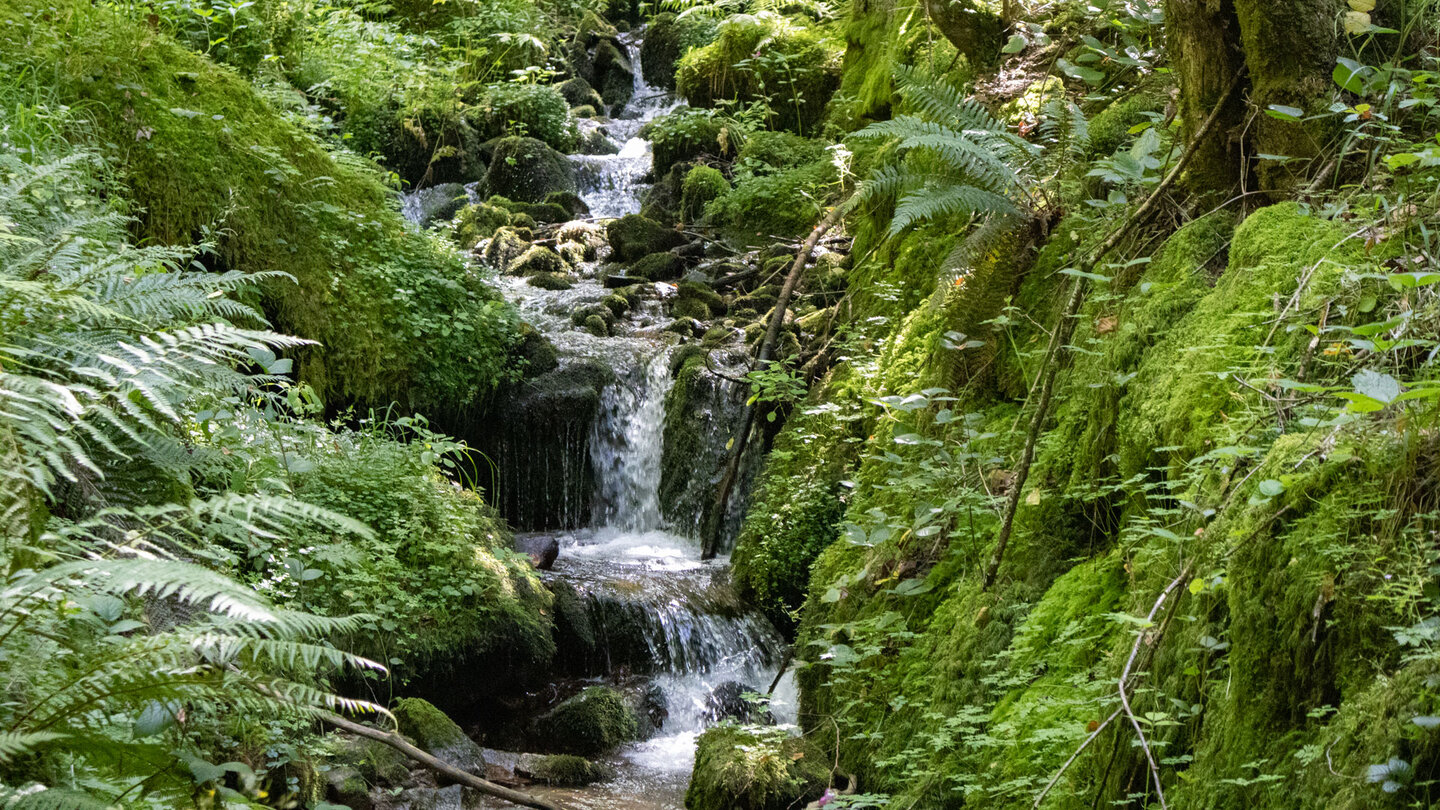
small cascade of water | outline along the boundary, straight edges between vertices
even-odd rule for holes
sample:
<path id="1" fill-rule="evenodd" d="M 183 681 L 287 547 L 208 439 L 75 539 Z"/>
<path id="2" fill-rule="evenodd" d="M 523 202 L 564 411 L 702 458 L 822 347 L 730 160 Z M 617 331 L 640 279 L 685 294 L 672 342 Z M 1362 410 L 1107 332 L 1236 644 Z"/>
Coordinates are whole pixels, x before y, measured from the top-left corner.
<path id="1" fill-rule="evenodd" d="M 661 527 L 662 519 L 658 493 L 663 449 L 664 401 L 673 381 L 669 374 L 667 353 L 659 352 L 644 360 L 604 390 L 598 415 L 592 431 L 590 451 L 597 491 L 592 502 L 593 525 L 633 532 L 653 531 Z"/>
<path id="2" fill-rule="evenodd" d="M 631 99 L 615 117 L 604 125 L 609 137 L 621 146 L 619 153 L 612 155 L 572 155 L 580 195 L 589 207 L 592 215 L 601 218 L 618 217 L 639 211 L 641 196 L 648 185 L 644 180 L 651 171 L 652 151 L 650 142 L 638 136 L 640 128 L 650 120 L 675 108 L 680 103 L 674 96 L 650 85 L 644 81 L 639 46 L 643 38 L 643 27 L 622 36 L 622 41 L 629 51 L 634 72 L 633 93 Z"/>

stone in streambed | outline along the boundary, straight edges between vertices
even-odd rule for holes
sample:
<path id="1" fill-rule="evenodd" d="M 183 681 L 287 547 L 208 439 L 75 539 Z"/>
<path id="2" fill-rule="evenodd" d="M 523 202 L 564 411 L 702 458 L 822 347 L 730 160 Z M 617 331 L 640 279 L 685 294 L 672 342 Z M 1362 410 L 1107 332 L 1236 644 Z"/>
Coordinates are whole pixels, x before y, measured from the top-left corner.
<path id="1" fill-rule="evenodd" d="M 543 273 L 556 274 L 567 274 L 571 268 L 562 256 L 553 249 L 542 245 L 533 245 L 522 254 L 516 258 L 506 271 L 513 275 L 531 275 Z"/>
<path id="2" fill-rule="evenodd" d="M 586 756 L 591 756 L 609 751 L 637 736 L 637 721 L 631 708 L 621 694 L 612 688 L 601 686 L 593 686 L 564 701 L 536 721 L 536 730 L 549 747 L 558 751 Z"/>
<path id="3" fill-rule="evenodd" d="M 558 85 L 558 90 L 572 108 L 584 106 L 589 106 L 597 110 L 604 106 L 601 96 L 584 78 L 574 77 Z"/>
<path id="4" fill-rule="evenodd" d="M 514 547 L 516 551 L 529 556 L 534 567 L 541 570 L 549 570 L 558 557 L 559 551 L 559 543 L 554 535 L 516 535 L 514 542 Z"/>
<path id="5" fill-rule="evenodd" d="M 604 286 L 609 289 L 616 289 L 628 287 L 633 285 L 645 283 L 646 279 L 635 276 L 620 274 L 619 273 L 607 275 L 604 280 Z"/>
<path id="6" fill-rule="evenodd" d="M 633 263 L 629 269 L 629 275 L 652 281 L 666 281 L 679 278 L 684 272 L 685 266 L 683 259 L 671 252 L 649 254 Z"/>
<path id="7" fill-rule="evenodd" d="M 823 795 L 829 780 L 829 773 L 824 754 L 801 737 L 793 737 L 781 729 L 726 724 L 706 730 L 698 739 L 694 771 L 685 799 L 686 810 L 781 810 L 798 807 Z"/>
<path id="8" fill-rule="evenodd" d="M 359 771 L 350 767 L 333 767 L 325 773 L 325 794 L 328 801 L 348 806 L 352 810 L 371 810 L 373 804 L 369 795 L 369 785 Z"/>
<path id="9" fill-rule="evenodd" d="M 637 214 L 630 214 L 611 221 L 606 228 L 608 240 L 612 247 L 614 260 L 623 263 L 633 262 L 649 255 L 667 251 L 685 244 L 687 240 L 685 236 L 652 220 Z"/>
<path id="10" fill-rule="evenodd" d="M 506 272 L 513 262 L 529 249 L 529 244 L 514 228 L 507 226 L 498 229 L 486 244 L 481 253 L 481 259 L 486 265 L 499 272 Z"/>
<path id="11" fill-rule="evenodd" d="M 514 769 L 516 776 L 536 782 L 554 786 L 579 787 L 613 778 L 617 772 L 608 765 L 591 761 L 579 756 L 565 754 L 555 755 L 519 754 Z"/>
<path id="12" fill-rule="evenodd" d="M 483 778 L 485 772 L 485 763 L 480 746 L 468 737 L 459 726 L 432 704 L 420 698 L 404 698 L 397 703 L 393 711 L 401 732 L 414 740 L 419 747 L 451 766 Z"/>
<path id="13" fill-rule="evenodd" d="M 737 681 L 726 681 L 715 687 L 706 698 L 706 716 L 710 721 L 715 722 L 730 719 L 746 722 L 755 722 L 768 725 L 774 721 L 769 713 L 746 699 L 745 695 L 758 693 L 758 689 Z"/>

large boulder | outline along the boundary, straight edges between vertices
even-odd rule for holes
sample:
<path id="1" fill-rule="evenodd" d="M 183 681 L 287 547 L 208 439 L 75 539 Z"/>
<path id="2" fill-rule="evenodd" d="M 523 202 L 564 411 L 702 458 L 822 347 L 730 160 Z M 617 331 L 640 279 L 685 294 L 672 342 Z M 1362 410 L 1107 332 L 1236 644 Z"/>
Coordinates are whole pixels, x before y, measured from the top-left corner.
<path id="1" fill-rule="evenodd" d="M 392 710 L 402 733 L 415 740 L 418 746 L 442 761 L 456 768 L 483 778 L 486 772 L 483 754 L 479 745 L 469 738 L 457 724 L 432 704 L 420 698 L 405 698 L 400 700 Z"/>
<path id="2" fill-rule="evenodd" d="M 654 16 L 646 30 L 640 51 L 643 78 L 651 86 L 674 90 L 676 64 L 681 55 L 682 44 L 675 14 L 666 12 Z"/>
<path id="3" fill-rule="evenodd" d="M 708 729 L 698 738 L 694 771 L 685 799 L 686 810 L 782 810 L 801 806 L 824 795 L 830 774 L 823 753 L 781 729 L 727 724 Z"/>
<path id="4" fill-rule="evenodd" d="M 485 176 L 484 185 L 487 194 L 500 195 L 515 201 L 537 203 L 553 192 L 576 190 L 573 166 L 567 157 L 537 139 L 513 136 L 500 139 L 493 146 L 491 165 Z"/>
<path id="5" fill-rule="evenodd" d="M 458 183 L 442 183 L 415 191 L 405 197 L 402 210 L 407 218 L 421 226 L 427 226 L 438 220 L 449 220 L 467 204 L 467 194 L 463 185 Z"/>
<path id="6" fill-rule="evenodd" d="M 603 686 L 593 686 L 564 701 L 537 720 L 537 730 L 550 748 L 564 752 L 587 756 L 604 753 L 637 736 L 637 719 L 624 697 L 614 689 Z"/>
<path id="7" fill-rule="evenodd" d="M 629 263 L 651 254 L 665 252 L 684 244 L 687 240 L 684 235 L 666 227 L 655 221 L 637 214 L 629 214 L 607 224 L 607 236 L 613 251 L 612 258 L 620 263 Z"/>
<path id="8" fill-rule="evenodd" d="M 370 810 L 373 806 L 369 793 L 369 785 L 359 771 L 350 767 L 333 767 L 325 773 L 325 793 L 327 800 L 347 806 L 353 810 Z"/>
<path id="9" fill-rule="evenodd" d="M 728 720 L 758 723 L 766 725 L 773 723 L 773 717 L 764 709 L 746 699 L 747 694 L 755 694 L 759 691 L 753 687 L 737 681 L 725 681 L 713 688 L 706 699 L 706 718 L 713 722 Z"/>
<path id="10" fill-rule="evenodd" d="M 481 257 L 484 264 L 500 272 L 506 272 L 513 263 L 529 249 L 530 245 L 514 228 L 508 226 L 497 229 L 482 251 Z"/>
<path id="11" fill-rule="evenodd" d="M 683 274 L 686 262 L 673 252 L 662 252 L 648 255 L 633 263 L 629 271 L 631 276 L 652 281 L 668 281 L 678 278 Z"/>
<path id="12" fill-rule="evenodd" d="M 501 228 L 508 226 L 511 222 L 511 213 L 503 208 L 485 203 L 464 206 L 455 216 L 453 222 L 456 240 L 463 249 L 472 249 L 483 239 L 491 238 Z"/>
<path id="13" fill-rule="evenodd" d="M 554 534 L 521 534 L 515 536 L 514 547 L 516 551 L 528 556 L 535 567 L 541 570 L 549 570 L 558 557 L 559 551 L 559 542 Z"/>

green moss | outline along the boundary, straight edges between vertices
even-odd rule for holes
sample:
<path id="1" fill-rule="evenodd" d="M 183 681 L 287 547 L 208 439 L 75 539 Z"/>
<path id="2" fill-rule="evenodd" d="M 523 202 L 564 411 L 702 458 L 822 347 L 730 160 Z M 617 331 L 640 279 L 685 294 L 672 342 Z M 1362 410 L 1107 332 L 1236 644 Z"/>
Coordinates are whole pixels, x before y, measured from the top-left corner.
<path id="1" fill-rule="evenodd" d="M 1089 121 L 1089 154 L 1093 156 L 1109 156 L 1133 137 L 1130 132 L 1133 127 L 1152 120 L 1158 114 L 1163 113 L 1166 101 L 1162 94 L 1140 90 L 1109 104 Z"/>
<path id="2" fill-rule="evenodd" d="M 502 139 L 495 144 L 492 159 L 483 184 L 487 194 L 498 194 L 516 201 L 533 203 L 540 202 L 549 194 L 559 191 L 576 191 L 576 185 L 572 165 L 566 157 L 539 140 L 527 137 L 511 136 Z"/>
<path id="3" fill-rule="evenodd" d="M 676 75 L 676 89 L 694 107 L 712 107 L 723 101 L 751 102 L 767 96 L 770 106 L 770 128 L 785 129 L 803 134 L 816 132 L 826 102 L 839 86 L 840 48 L 821 31 L 775 15 L 748 15 L 732 18 L 721 24 L 717 40 L 682 56 Z"/>
<path id="4" fill-rule="evenodd" d="M 602 686 L 593 686 L 564 701 L 537 720 L 537 729 L 547 740 L 551 747 L 573 754 L 592 755 L 606 752 L 635 737 L 637 726 L 636 718 L 622 695 L 614 689 Z"/>
<path id="5" fill-rule="evenodd" d="M 509 530 L 477 492 L 457 488 L 421 458 L 422 448 L 385 441 L 368 441 L 353 447 L 337 441 L 336 446 L 307 459 L 313 468 L 294 475 L 294 492 L 303 501 L 351 516 L 375 531 L 370 539 L 312 531 L 302 541 L 308 545 L 335 549 L 335 557 L 309 559 L 306 564 L 324 573 L 304 586 L 305 605 L 314 610 L 370 614 L 362 629 L 335 639 L 349 649 L 374 658 L 402 662 L 392 668 L 401 678 L 470 661 L 520 674 L 547 663 L 554 652 L 548 615 L 549 598 L 525 557 L 511 551 Z M 344 547 L 329 545 L 343 539 Z"/>
<path id="6" fill-rule="evenodd" d="M 642 68 L 646 82 L 653 86 L 674 90 L 676 69 L 680 57 L 690 50 L 707 44 L 712 41 L 718 32 L 719 21 L 707 14 L 690 14 L 680 17 L 668 11 L 654 16 L 649 21 L 640 51 Z"/>
<path id="7" fill-rule="evenodd" d="M 783 810 L 817 798 L 824 792 L 829 774 L 823 760 L 823 753 L 807 745 L 802 738 L 789 736 L 783 729 L 727 724 L 706 730 L 698 739 L 695 768 L 685 799 L 686 810 Z"/>
<path id="8" fill-rule="evenodd" d="M 688 222 L 696 221 L 703 215 L 706 204 L 722 196 L 730 190 L 730 185 L 722 173 L 712 167 L 704 166 L 695 166 L 686 174 L 683 181 L 680 210 L 681 220 Z"/>
<path id="9" fill-rule="evenodd" d="M 838 191 L 838 173 L 833 164 L 825 159 L 772 174 L 739 177 L 733 190 L 711 202 L 705 209 L 706 219 L 746 238 L 797 237 L 807 233 L 819 218 L 822 207 L 834 192 Z"/>
<path id="10" fill-rule="evenodd" d="M 578 111 L 573 111 L 576 117 L 593 117 L 596 111 L 604 108 L 604 103 L 599 94 L 585 79 L 577 76 L 569 79 L 562 83 L 556 88 L 568 104 L 573 108 L 588 106 L 592 109 L 589 116 L 581 116 Z"/>
<path id="11" fill-rule="evenodd" d="M 570 289 L 575 285 L 567 273 L 556 272 L 538 272 L 527 278 L 527 284 L 536 288 L 555 291 Z"/>
<path id="12" fill-rule="evenodd" d="M 613 251 L 612 258 L 619 263 L 630 263 L 666 251 L 684 244 L 687 240 L 683 235 L 652 220 L 637 214 L 629 214 L 612 221 L 606 227 L 606 235 Z"/>
<path id="13" fill-rule="evenodd" d="M 469 741 L 464 732 L 443 712 L 427 701 L 419 698 L 404 698 L 397 702 L 392 711 L 397 721 L 401 733 L 415 740 L 418 745 L 428 751 L 438 750 Z"/>
<path id="14" fill-rule="evenodd" d="M 614 770 L 608 766 L 588 760 L 578 756 L 562 754 L 541 757 L 528 765 L 529 777 L 548 785 L 568 787 L 581 787 L 614 777 Z"/>
<path id="15" fill-rule="evenodd" d="M 295 279 L 266 283 L 266 311 L 280 330 L 317 341 L 320 345 L 297 353 L 296 372 L 330 402 L 421 407 L 441 402 L 470 402 L 512 374 L 508 352 L 514 333 L 514 313 L 467 268 L 461 258 L 433 238 L 407 229 L 378 173 L 354 160 L 338 160 L 313 136 L 278 113 L 238 75 L 182 48 L 173 40 L 104 7 L 66 3 L 39 8 L 26 2 L 6 6 L 0 48 L 8 64 L 40 66 L 59 102 L 84 110 L 89 123 L 74 134 L 114 151 L 123 190 L 139 211 L 138 236 L 157 243 L 189 245 L 201 237 L 215 240 L 214 266 L 251 272 L 285 272 Z"/>
<path id="16" fill-rule="evenodd" d="M 511 223 L 511 213 L 503 208 L 486 203 L 467 205 L 459 211 L 454 219 L 455 238 L 461 248 L 466 250 L 473 249 L 481 240 L 491 238 L 498 229 L 507 226 Z"/>
<path id="17" fill-rule="evenodd" d="M 528 241 L 512 226 L 498 228 L 482 252 L 482 262 L 497 271 L 504 272 L 523 254 L 530 248 Z"/>
<path id="18" fill-rule="evenodd" d="M 542 245 L 532 245 L 509 266 L 507 272 L 517 275 L 531 275 L 536 274 L 561 275 L 567 274 L 570 268 L 563 258 L 553 249 Z"/>

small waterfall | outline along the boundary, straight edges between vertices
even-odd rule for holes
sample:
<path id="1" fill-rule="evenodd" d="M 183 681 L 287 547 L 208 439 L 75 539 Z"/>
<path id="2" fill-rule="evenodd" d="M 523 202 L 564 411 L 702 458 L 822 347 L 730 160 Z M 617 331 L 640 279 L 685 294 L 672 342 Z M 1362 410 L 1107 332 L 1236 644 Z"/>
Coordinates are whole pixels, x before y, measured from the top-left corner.
<path id="1" fill-rule="evenodd" d="M 641 197 L 648 184 L 644 181 L 651 171 L 652 151 L 650 142 L 637 136 L 642 125 L 679 105 L 675 97 L 644 82 L 639 47 L 643 36 L 643 27 L 623 36 L 622 40 L 631 55 L 631 63 L 634 70 L 634 91 L 631 99 L 617 116 L 605 125 L 609 137 L 621 145 L 620 153 L 613 155 L 572 155 L 580 195 L 589 207 L 592 215 L 599 218 L 618 217 L 639 211 Z M 584 126 L 600 126 L 587 122 Z"/>
<path id="2" fill-rule="evenodd" d="M 590 454 L 597 489 L 592 506 L 594 526 L 637 532 L 657 530 L 662 524 L 659 492 L 662 464 L 664 425 L 664 402 L 671 385 L 666 352 L 658 352 L 605 388 L 590 440 Z"/>

